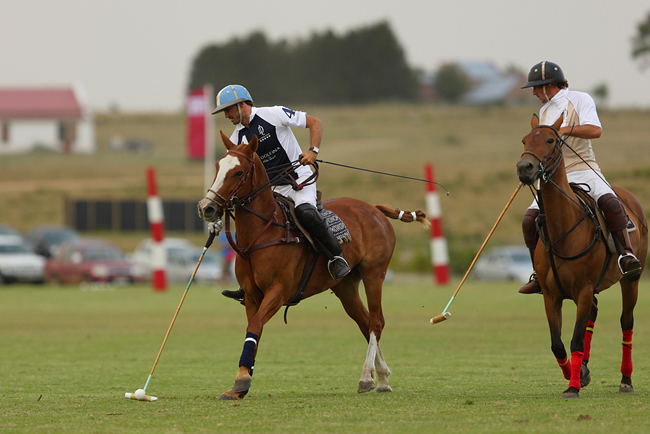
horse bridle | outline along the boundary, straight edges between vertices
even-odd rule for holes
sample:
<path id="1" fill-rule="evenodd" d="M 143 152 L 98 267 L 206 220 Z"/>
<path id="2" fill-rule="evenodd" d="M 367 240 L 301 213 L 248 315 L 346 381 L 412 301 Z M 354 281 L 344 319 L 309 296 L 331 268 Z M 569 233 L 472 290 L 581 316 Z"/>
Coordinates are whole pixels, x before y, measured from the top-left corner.
<path id="1" fill-rule="evenodd" d="M 545 128 L 549 128 L 556 134 L 557 139 L 552 152 L 543 159 L 531 151 L 525 151 L 522 153 L 522 157 L 527 154 L 531 155 L 539 161 L 541 171 L 540 172 L 540 177 L 544 182 L 548 182 L 558 169 L 562 161 L 562 155 L 561 148 L 565 143 L 559 134 L 559 132 L 553 126 L 545 125 L 540 125 L 532 129 Z"/>
<path id="2" fill-rule="evenodd" d="M 252 176 L 253 187 L 254 189 L 254 178 L 253 174 L 254 170 L 254 159 L 241 152 L 234 150 L 228 150 L 227 154 L 232 154 L 240 156 L 249 161 L 249 165 L 245 170 L 242 176 L 227 198 L 225 198 L 217 192 L 211 189 L 206 190 L 216 195 L 214 199 L 206 195 L 205 199 L 207 199 L 217 204 L 221 212 L 233 208 L 238 199 L 237 194 L 246 182 L 249 176 Z M 218 198 L 222 201 L 220 202 L 217 198 Z"/>

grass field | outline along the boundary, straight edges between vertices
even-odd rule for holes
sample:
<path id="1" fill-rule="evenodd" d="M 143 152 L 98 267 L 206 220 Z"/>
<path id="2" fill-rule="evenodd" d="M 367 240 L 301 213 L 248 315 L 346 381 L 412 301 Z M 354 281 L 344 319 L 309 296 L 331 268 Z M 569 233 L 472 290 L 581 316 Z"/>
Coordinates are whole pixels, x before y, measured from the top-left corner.
<path id="1" fill-rule="evenodd" d="M 289 310 L 287 326 L 279 314 L 268 323 L 260 343 L 252 389 L 244 401 L 218 402 L 220 394 L 232 386 L 247 326 L 242 306 L 221 297 L 219 287 L 196 285 L 191 287 L 147 391 L 160 399 L 154 403 L 125 400 L 124 393 L 143 387 L 185 286 L 174 286 L 164 293 L 153 293 L 148 286 L 105 288 L 6 286 L 0 292 L 0 432 L 77 432 L 81 433 L 142 432 L 171 433 L 179 432 L 422 433 L 549 433 L 553 432 L 626 433 L 648 432 L 650 385 L 650 285 L 645 279 L 641 284 L 633 349 L 635 395 L 617 394 L 620 377 L 620 292 L 616 286 L 601 294 L 591 356 L 592 383 L 582 391 L 580 400 L 563 400 L 559 397 L 567 385 L 553 357 L 541 297 L 518 295 L 516 283 L 488 284 L 467 281 L 451 307 L 452 319 L 434 326 L 427 321 L 443 309 L 458 282 L 444 288 L 432 286 L 428 281 L 399 278 L 385 286 L 383 305 L 387 323 L 381 342 L 392 376 L 393 394 L 356 393 L 366 348 L 365 341 L 334 295 L 325 292 Z M 568 346 L 574 315 L 573 303 L 565 303 L 565 342 Z"/>
<path id="2" fill-rule="evenodd" d="M 321 118 L 324 124 L 324 136 L 320 156 L 323 160 L 419 178 L 424 176 L 424 162 L 434 165 L 437 180 L 452 192 L 450 196 L 441 195 L 442 219 L 455 273 L 462 275 L 517 185 L 515 166 L 522 152 L 521 139 L 529 130 L 530 117 L 539 107 L 502 107 L 482 108 L 384 104 L 352 107 L 296 107 Z M 146 198 L 145 170 L 149 166 L 156 167 L 160 194 L 163 199 L 199 200 L 203 195 L 203 163 L 189 161 L 185 156 L 185 120 L 183 114 L 100 114 L 96 116 L 98 151 L 96 155 L 64 155 L 41 152 L 0 157 L 0 221 L 25 230 L 39 223 L 64 224 L 64 198 Z M 650 203 L 650 111 L 601 111 L 599 115 L 603 124 L 603 136 L 593 143 L 597 159 L 609 182 L 627 188 L 636 194 L 647 209 Z M 322 164 L 318 186 L 325 197 L 350 196 L 372 203 L 387 204 L 404 209 L 425 208 L 425 186 L 421 183 Z M 429 271 L 429 233 L 414 226 L 394 223 L 399 241 L 391 268 L 403 271 Z M 527 189 L 522 189 L 492 237 L 490 245 L 522 243 L 520 220 L 533 197 Z M 112 152 L 109 148 L 111 137 L 118 136 L 152 141 L 155 148 L 151 155 Z M 131 234 L 100 233 L 91 235 L 109 239 L 130 252 L 147 233 Z M 216 129 L 231 133 L 233 126 L 221 116 L 215 116 Z M 301 143 L 307 143 L 307 131 L 295 130 Z M 202 234 L 193 238 L 197 244 L 202 243 Z M 220 141 L 216 148 L 223 152 Z"/>

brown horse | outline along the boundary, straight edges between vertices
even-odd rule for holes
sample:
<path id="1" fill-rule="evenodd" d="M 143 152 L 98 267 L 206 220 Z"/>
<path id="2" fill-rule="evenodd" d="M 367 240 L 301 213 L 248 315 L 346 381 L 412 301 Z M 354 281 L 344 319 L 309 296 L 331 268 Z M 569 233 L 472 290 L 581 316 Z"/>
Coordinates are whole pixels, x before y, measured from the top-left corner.
<path id="1" fill-rule="evenodd" d="M 552 350 L 569 384 L 569 388 L 563 393 L 563 398 L 577 398 L 581 387 L 586 386 L 590 380 L 589 370 L 583 360 L 588 361 L 593 329 L 597 314 L 597 294 L 619 281 L 622 292 L 622 311 L 620 322 L 623 333 L 622 379 L 619 392 L 634 392 L 631 381 L 632 367 L 631 350 L 634 319 L 633 314 L 638 295 L 638 280 L 631 282 L 622 277 L 615 256 L 612 261 L 606 243 L 601 237 L 594 219 L 587 217 L 588 211 L 581 203 L 568 182 L 562 152 L 563 141 L 557 131 L 563 121 L 562 117 L 552 126 L 540 125 L 535 115 L 531 123 L 532 131 L 523 138 L 524 153 L 517 165 L 517 171 L 520 181 L 530 186 L 540 178 L 540 192 L 538 198 L 540 213 L 537 223 L 541 242 L 537 245 L 534 256 L 534 264 L 543 292 L 546 313 L 550 329 Z M 613 188 L 637 230 L 629 233 L 634 255 L 645 265 L 648 243 L 647 221 L 641 204 L 629 191 L 618 187 Z M 566 351 L 561 339 L 562 305 L 564 299 L 572 299 L 578 308 L 571 343 L 571 360 L 568 360 Z"/>
<path id="2" fill-rule="evenodd" d="M 237 279 L 245 293 L 245 306 L 248 322 L 246 338 L 233 388 L 223 393 L 220 400 L 243 399 L 250 387 L 255 356 L 264 325 L 295 295 L 310 248 L 307 242 L 295 242 L 299 234 L 293 228 L 290 234 L 285 224 L 287 220 L 268 187 L 268 176 L 256 152 L 258 141 L 255 136 L 249 144 L 235 145 L 221 132 L 222 139 L 228 152 L 216 165 L 215 181 L 207 196 L 198 203 L 200 217 L 209 222 L 215 222 L 225 212 L 234 211 L 237 238 L 236 247 L 242 253 L 237 257 L 235 269 Z M 348 228 L 353 241 L 342 244 L 343 255 L 353 270 L 341 280 L 333 280 L 326 267 L 326 258 L 321 255 L 304 290 L 303 298 L 310 297 L 331 288 L 341 302 L 346 312 L 357 324 L 368 343 L 368 350 L 359 384 L 359 393 L 375 389 L 375 373 L 377 377 L 377 392 L 391 392 L 387 379 L 391 373 L 384 359 L 379 343 L 384 324 L 381 301 L 383 281 L 395 246 L 395 236 L 393 228 L 386 216 L 396 219 L 399 211 L 380 206 L 373 206 L 353 198 L 336 198 L 323 202 L 323 206 L 338 215 Z M 426 226 L 429 223 L 423 211 L 403 214 L 403 221 L 410 222 L 416 219 Z M 359 281 L 364 283 L 368 309 L 364 305 L 359 294 Z M 284 239 L 294 242 L 279 242 Z"/>

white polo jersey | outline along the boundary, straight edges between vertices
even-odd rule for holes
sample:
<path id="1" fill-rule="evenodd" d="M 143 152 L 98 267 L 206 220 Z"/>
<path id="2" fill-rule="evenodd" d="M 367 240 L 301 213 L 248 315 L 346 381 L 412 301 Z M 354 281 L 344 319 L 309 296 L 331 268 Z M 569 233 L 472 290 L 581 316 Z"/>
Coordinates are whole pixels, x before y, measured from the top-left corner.
<path id="1" fill-rule="evenodd" d="M 282 106 L 273 107 L 252 107 L 248 128 L 240 123 L 236 127 L 230 138 L 233 143 L 241 144 L 245 140 L 249 144 L 255 134 L 259 140 L 257 153 L 267 171 L 300 159 L 302 151 L 298 142 L 290 127 L 306 128 L 306 112 L 294 111 Z M 294 171 L 292 176 L 300 183 L 312 175 L 312 170 L 307 166 L 298 166 Z M 279 185 L 288 185 L 289 181 L 279 181 Z M 270 174 L 271 181 L 280 174 Z"/>
<path id="2" fill-rule="evenodd" d="M 601 126 L 593 98 L 587 93 L 565 89 L 561 89 L 554 97 L 541 108 L 539 113 L 541 125 L 552 125 L 564 113 L 564 121 L 561 126 L 565 127 L 588 125 Z M 588 164 L 584 163 L 576 154 L 569 149 L 563 149 L 565 165 L 567 173 L 591 169 L 599 170 L 590 139 L 584 139 L 572 136 L 565 139 L 567 145 L 581 156 Z"/>

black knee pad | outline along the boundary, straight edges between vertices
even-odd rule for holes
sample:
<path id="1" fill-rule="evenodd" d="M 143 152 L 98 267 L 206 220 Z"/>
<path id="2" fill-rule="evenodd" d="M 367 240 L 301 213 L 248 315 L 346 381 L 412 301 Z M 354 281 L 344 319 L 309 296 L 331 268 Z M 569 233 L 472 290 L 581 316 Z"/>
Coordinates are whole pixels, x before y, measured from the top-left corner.
<path id="1" fill-rule="evenodd" d="M 295 208 L 296 217 L 297 217 L 301 225 L 303 225 L 307 230 L 311 230 L 321 225 L 323 219 L 321 215 L 318 211 L 313 205 L 309 204 L 301 204 Z"/>

